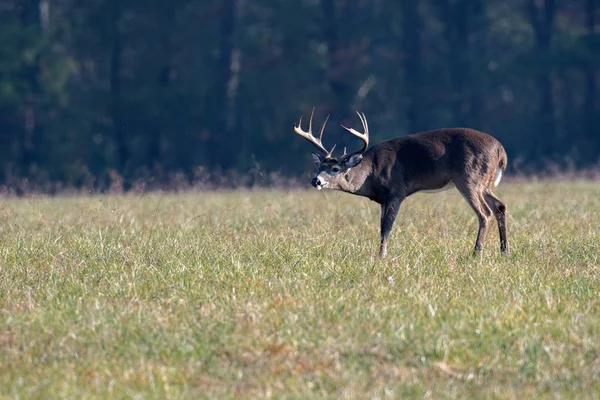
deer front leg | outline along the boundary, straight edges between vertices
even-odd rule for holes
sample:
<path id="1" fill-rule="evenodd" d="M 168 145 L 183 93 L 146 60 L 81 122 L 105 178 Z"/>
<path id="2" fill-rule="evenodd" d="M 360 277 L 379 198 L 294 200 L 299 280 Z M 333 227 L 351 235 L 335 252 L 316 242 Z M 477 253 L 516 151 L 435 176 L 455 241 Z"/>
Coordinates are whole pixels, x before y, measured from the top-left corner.
<path id="1" fill-rule="evenodd" d="M 399 210 L 402 199 L 394 199 L 390 201 L 381 205 L 381 240 L 379 256 L 380 258 L 384 258 L 387 254 L 387 250 L 388 238 Z"/>

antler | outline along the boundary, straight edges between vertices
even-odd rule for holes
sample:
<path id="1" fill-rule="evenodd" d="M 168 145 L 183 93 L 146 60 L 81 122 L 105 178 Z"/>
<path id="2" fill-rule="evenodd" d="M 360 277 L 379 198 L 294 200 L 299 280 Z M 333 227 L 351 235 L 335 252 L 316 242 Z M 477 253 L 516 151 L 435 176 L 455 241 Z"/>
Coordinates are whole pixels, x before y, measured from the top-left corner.
<path id="1" fill-rule="evenodd" d="M 363 127 L 364 133 L 360 133 L 352 128 L 345 127 L 343 124 L 342 127 L 353 135 L 359 138 L 363 141 L 363 147 L 358 151 L 352 154 L 358 154 L 358 153 L 362 154 L 367 149 L 369 141 L 369 131 L 367 122 L 366 117 L 363 112 L 362 114 L 357 111 L 357 113 L 361 121 Z"/>
<path id="2" fill-rule="evenodd" d="M 302 116 L 301 116 L 297 126 L 294 126 L 294 132 L 304 138 L 310 142 L 326 155 L 327 158 L 331 157 L 332 154 L 335 148 L 335 144 L 329 152 L 323 145 L 321 140 L 323 135 L 324 129 L 329 118 L 329 114 L 323 123 L 323 124 L 320 130 L 320 134 L 318 140 L 312 133 L 312 121 L 314 113 L 314 109 L 313 107 L 309 120 L 309 124 L 308 131 L 303 131 L 301 127 L 302 121 Z"/>

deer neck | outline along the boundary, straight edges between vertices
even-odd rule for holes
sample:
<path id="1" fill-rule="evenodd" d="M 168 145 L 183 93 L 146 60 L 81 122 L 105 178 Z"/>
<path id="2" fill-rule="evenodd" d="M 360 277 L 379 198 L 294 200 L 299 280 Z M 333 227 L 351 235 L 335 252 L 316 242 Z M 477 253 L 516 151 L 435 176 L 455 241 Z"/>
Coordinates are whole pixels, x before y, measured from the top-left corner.
<path id="1" fill-rule="evenodd" d="M 345 171 L 343 178 L 340 184 L 340 190 L 345 192 L 368 197 L 371 172 L 371 164 L 370 160 L 365 159 L 358 165 Z"/>

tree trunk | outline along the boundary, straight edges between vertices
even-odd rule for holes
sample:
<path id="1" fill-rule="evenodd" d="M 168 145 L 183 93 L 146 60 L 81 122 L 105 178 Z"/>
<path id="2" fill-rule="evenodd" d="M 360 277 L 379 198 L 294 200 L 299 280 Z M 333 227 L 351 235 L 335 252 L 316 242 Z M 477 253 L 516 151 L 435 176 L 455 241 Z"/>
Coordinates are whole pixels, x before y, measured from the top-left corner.
<path id="1" fill-rule="evenodd" d="M 163 141 L 169 141 L 174 135 L 168 134 L 176 132 L 178 128 L 178 123 L 173 124 L 166 121 L 170 118 L 165 118 L 166 114 L 172 110 L 170 91 L 177 72 L 173 60 L 174 47 L 172 39 L 172 27 L 175 23 L 176 8 L 175 4 L 170 3 L 164 7 L 160 7 L 161 15 L 161 20 L 164 24 L 160 31 L 161 36 L 156 44 L 157 48 L 157 53 L 162 61 L 158 73 L 156 85 L 159 89 L 156 101 L 161 111 L 157 117 L 157 122 L 150 129 L 150 134 L 145 162 L 161 179 L 165 179 L 165 166 L 168 170 L 168 165 L 172 158 L 165 154 L 163 150 Z M 179 159 L 179 165 L 184 164 L 184 170 L 190 170 L 189 160 Z"/>
<path id="2" fill-rule="evenodd" d="M 27 93 L 24 100 L 24 109 L 22 117 L 23 125 L 22 132 L 18 145 L 18 169 L 23 168 L 22 175 L 28 175 L 27 169 L 36 161 L 35 144 L 40 133 L 39 116 L 39 102 L 42 91 L 41 84 L 39 80 L 41 57 L 41 53 L 37 53 L 35 59 L 32 63 L 24 65 L 22 72 L 22 78 L 27 86 Z M 33 31 L 39 31 L 41 22 L 40 17 L 40 0 L 19 0 L 17 4 L 21 24 L 24 29 L 33 29 Z"/>
<path id="3" fill-rule="evenodd" d="M 541 67 L 537 73 L 536 83 L 539 97 L 538 104 L 538 135 L 543 153 L 540 155 L 552 158 L 557 157 L 559 152 L 559 143 L 557 143 L 555 123 L 555 106 L 553 97 L 552 78 L 552 73 L 545 68 Z M 545 60 L 549 58 L 555 14 L 555 4 L 554 0 L 529 0 L 529 14 L 536 41 L 536 48 L 538 56 Z"/>
<path id="4" fill-rule="evenodd" d="M 215 97 L 212 105 L 214 110 L 214 117 L 208 149 L 207 159 L 214 165 L 218 165 L 226 169 L 231 167 L 234 163 L 236 150 L 235 148 L 237 141 L 234 135 L 233 123 L 230 118 L 232 114 L 232 105 L 230 101 L 230 85 L 232 77 L 232 59 L 234 51 L 236 24 L 236 12 L 237 0 L 223 0 L 221 5 L 219 56 L 216 63 L 215 82 Z"/>
<path id="5" fill-rule="evenodd" d="M 468 0 L 460 0 L 454 5 L 450 7 L 452 11 L 448 15 L 451 19 L 446 24 L 454 24 L 454 35 L 449 35 L 452 41 L 451 45 L 452 59 L 451 65 L 453 94 L 453 106 L 455 119 L 457 126 L 468 126 L 469 102 L 466 85 L 466 80 L 470 69 L 468 57 L 470 48 L 469 37 L 469 21 L 470 17 L 468 8 L 466 4 Z"/>
<path id="6" fill-rule="evenodd" d="M 594 61 L 594 54 L 596 50 L 594 36 L 596 0 L 586 0 L 586 20 L 588 55 L 589 59 L 585 71 L 585 98 L 584 103 L 586 143 L 591 143 L 587 146 L 587 150 L 583 156 L 588 159 L 582 160 L 586 162 L 598 162 L 598 152 L 600 149 L 600 139 L 598 134 L 600 130 L 597 123 L 598 121 L 596 114 L 596 81 L 595 77 L 596 73 L 596 69 Z"/>
<path id="7" fill-rule="evenodd" d="M 469 63 L 472 77 L 469 81 L 469 105 L 468 126 L 478 129 L 487 130 L 484 119 L 486 104 L 486 98 L 485 94 L 488 87 L 489 78 L 488 71 L 488 62 L 487 45 L 486 41 L 487 37 L 486 4 L 485 0 L 474 0 L 469 2 L 471 17 L 470 29 L 473 39 L 469 46 L 468 63 Z"/>
<path id="8" fill-rule="evenodd" d="M 476 86 L 481 85 L 484 80 L 478 67 L 480 58 L 484 56 L 482 51 L 474 51 L 471 37 L 473 30 L 485 31 L 480 21 L 484 18 L 484 6 L 480 0 L 437 0 L 437 5 L 440 18 L 444 24 L 444 37 L 448 44 L 447 67 L 450 73 L 449 84 L 450 97 L 449 104 L 452 114 L 452 124 L 459 126 L 479 126 L 481 122 L 482 106 L 481 89 Z"/>
<path id="9" fill-rule="evenodd" d="M 120 0 L 112 0 L 111 4 L 112 8 L 111 22 L 112 26 L 112 40 L 110 52 L 110 69 L 109 73 L 110 85 L 110 110 L 112 121 L 112 127 L 113 143 L 115 147 L 114 162 L 114 167 L 120 174 L 124 174 L 128 163 L 129 155 L 126 133 L 122 109 L 123 104 L 122 89 L 121 71 L 123 44 L 123 38 L 120 31 L 120 21 L 122 14 L 122 10 L 120 4 Z"/>
<path id="10" fill-rule="evenodd" d="M 421 55 L 420 32 L 422 24 L 421 18 L 418 12 L 418 0 L 407 0 L 401 2 L 402 10 L 402 16 L 403 36 L 402 45 L 404 56 L 404 84 L 408 101 L 406 112 L 408 127 L 408 132 L 414 133 L 422 130 L 423 128 L 420 121 L 422 105 L 421 88 L 422 79 L 421 78 Z"/>
<path id="11" fill-rule="evenodd" d="M 338 27 L 338 21 L 335 0 L 322 0 L 321 5 L 323 17 L 323 33 L 325 41 L 327 44 L 327 66 L 326 77 L 328 85 L 334 97 L 334 102 L 331 109 L 332 117 L 331 125 L 337 125 L 339 121 L 340 116 L 345 115 L 346 107 L 350 103 L 352 96 L 351 86 L 346 82 L 344 74 L 344 60 L 342 56 L 342 47 L 340 41 Z"/>
<path id="12" fill-rule="evenodd" d="M 49 18 L 50 8 L 50 0 L 39 0 L 40 26 L 41 24 L 42 33 L 45 38 L 48 38 L 50 22 L 50 16 Z"/>

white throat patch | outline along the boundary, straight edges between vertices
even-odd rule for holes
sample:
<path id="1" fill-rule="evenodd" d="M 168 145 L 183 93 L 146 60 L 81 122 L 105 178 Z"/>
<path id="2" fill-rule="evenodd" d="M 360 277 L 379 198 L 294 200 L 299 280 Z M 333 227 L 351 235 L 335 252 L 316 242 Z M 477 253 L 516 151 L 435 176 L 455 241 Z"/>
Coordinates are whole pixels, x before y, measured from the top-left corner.
<path id="1" fill-rule="evenodd" d="M 345 178 L 346 182 L 349 182 L 350 181 L 350 177 L 349 174 L 351 170 L 351 168 L 348 168 L 344 174 L 344 180 Z"/>

